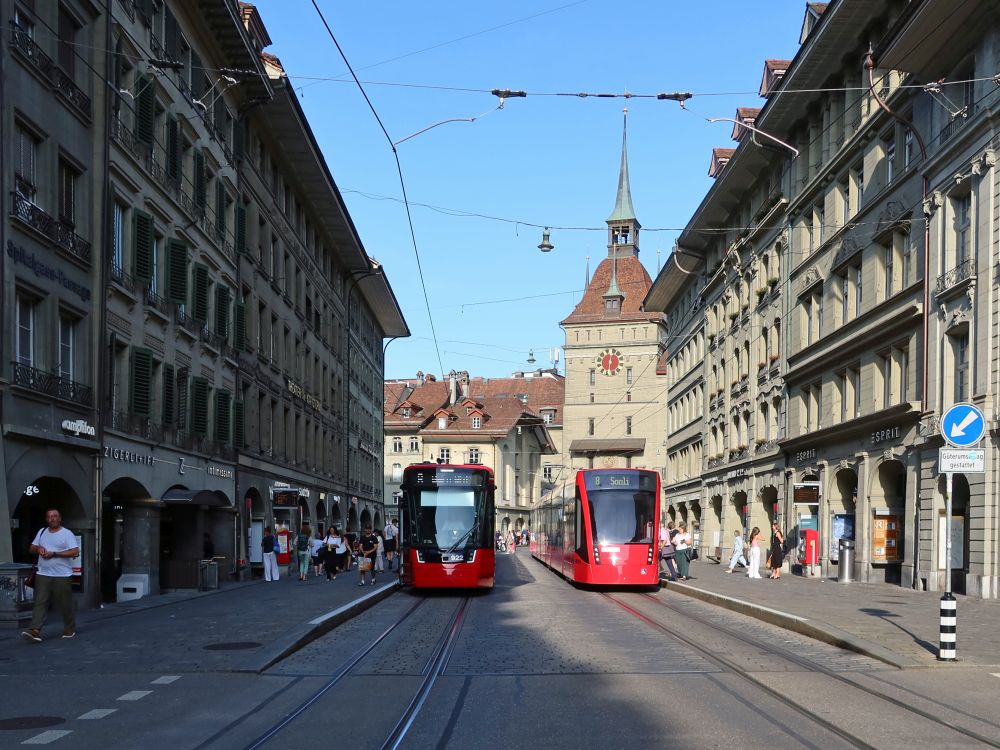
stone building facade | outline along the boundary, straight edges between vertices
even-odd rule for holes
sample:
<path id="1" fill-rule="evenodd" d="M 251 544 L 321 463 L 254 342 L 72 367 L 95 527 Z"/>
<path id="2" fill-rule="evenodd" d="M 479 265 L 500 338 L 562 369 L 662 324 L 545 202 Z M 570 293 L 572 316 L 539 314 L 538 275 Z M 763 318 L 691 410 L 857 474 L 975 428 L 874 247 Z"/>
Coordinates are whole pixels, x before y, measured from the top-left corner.
<path id="1" fill-rule="evenodd" d="M 19 134 L 2 170 L 14 203 L 4 223 L 4 359 L 15 363 L 0 381 L 10 406 L 4 408 L 4 454 L 9 480 L 3 500 L 12 526 L 10 558 L 25 559 L 25 536 L 49 505 L 66 506 L 66 524 L 83 535 L 80 590 L 88 603 L 198 585 L 198 560 L 211 552 L 223 576 L 248 574 L 258 559 L 262 526 L 364 522 L 382 514 L 380 475 L 382 340 L 409 333 L 381 266 L 366 253 L 279 60 L 264 51 L 271 41 L 254 5 L 225 0 L 208 12 L 184 2 L 127 2 L 110 3 L 104 15 L 85 3 L 46 4 L 14 1 L 4 60 L 24 89 L 5 87 L 4 127 Z M 19 450 L 17 434 L 29 429 L 32 455 Z M 67 106 L 75 112 L 70 118 L 45 112 Z M 37 422 L 43 400 L 52 423 Z M 15 405 L 35 402 L 25 414 Z"/>
<path id="2" fill-rule="evenodd" d="M 703 409 L 681 423 L 703 426 L 701 542 L 708 552 L 727 556 L 733 530 L 777 520 L 798 545 L 791 566 L 817 576 L 837 573 L 839 538 L 854 538 L 856 578 L 940 590 L 948 573 L 943 551 L 944 480 L 937 468 L 940 414 L 953 402 L 977 403 L 994 426 L 995 337 L 990 330 L 997 231 L 991 217 L 997 185 L 994 166 L 996 87 L 987 74 L 996 65 L 997 11 L 990 3 L 967 3 L 958 20 L 933 3 L 838 1 L 825 8 L 809 5 L 798 52 L 792 61 L 767 61 L 762 86 L 763 108 L 741 108 L 734 119 L 737 148 L 713 153 L 714 184 L 679 239 L 675 253 L 647 296 L 647 308 L 665 311 L 672 330 L 685 337 L 703 324 L 709 353 L 700 367 L 707 386 Z M 996 444 L 990 433 L 986 474 L 956 477 L 954 496 L 957 555 L 951 575 L 956 589 L 981 596 L 997 596 Z M 671 452 L 692 436 L 668 433 Z M 927 91 L 915 83 L 944 81 Z M 681 488 L 684 477 L 675 477 L 667 487 Z M 682 513 L 680 497 L 671 510 Z"/>

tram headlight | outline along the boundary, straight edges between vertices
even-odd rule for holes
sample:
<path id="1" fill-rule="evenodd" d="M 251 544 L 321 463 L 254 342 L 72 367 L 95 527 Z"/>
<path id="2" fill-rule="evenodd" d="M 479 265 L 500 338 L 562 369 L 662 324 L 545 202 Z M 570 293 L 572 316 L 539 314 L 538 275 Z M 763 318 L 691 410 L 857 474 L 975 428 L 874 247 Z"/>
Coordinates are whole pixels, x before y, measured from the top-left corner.
<path id="1" fill-rule="evenodd" d="M 651 564 L 653 560 L 654 553 L 654 549 L 655 545 L 651 544 L 648 551 L 647 558 L 647 564 Z"/>
<path id="2" fill-rule="evenodd" d="M 599 547 L 595 546 L 593 551 L 594 553 L 594 558 L 595 564 L 600 564 L 600 556 Z"/>
<path id="3" fill-rule="evenodd" d="M 424 561 L 422 552 L 420 550 L 416 550 L 416 561 L 419 563 L 423 563 Z"/>
<path id="4" fill-rule="evenodd" d="M 467 551 L 467 557 L 466 562 L 471 563 L 475 562 L 477 549 L 472 549 Z"/>

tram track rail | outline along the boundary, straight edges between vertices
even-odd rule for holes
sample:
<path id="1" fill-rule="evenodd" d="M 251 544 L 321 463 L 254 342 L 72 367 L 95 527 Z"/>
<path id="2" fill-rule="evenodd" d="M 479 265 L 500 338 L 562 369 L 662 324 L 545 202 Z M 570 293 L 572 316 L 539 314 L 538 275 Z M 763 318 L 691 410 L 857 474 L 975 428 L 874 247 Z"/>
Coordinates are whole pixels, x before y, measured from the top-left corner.
<path id="1" fill-rule="evenodd" d="M 819 674 L 885 702 L 948 730 L 979 742 L 988 747 L 1000 748 L 1000 742 L 970 729 L 946 720 L 903 701 L 858 683 L 813 660 L 756 637 L 690 612 L 664 601 L 654 594 L 634 594 L 676 616 L 688 619 L 738 641 L 796 665 L 809 672 Z M 654 628 L 687 645 L 711 663 L 753 685 L 792 710 L 859 748 L 875 748 L 866 740 L 831 722 L 823 716 L 772 687 L 736 661 L 709 649 L 681 630 L 663 623 L 605 591 L 604 596 L 616 605 Z M 992 722 L 973 717 L 977 721 L 993 726 Z"/>
<path id="2" fill-rule="evenodd" d="M 421 673 L 422 679 L 415 695 L 380 747 L 384 750 L 394 750 L 400 746 L 412 726 L 438 678 L 444 673 L 463 624 L 470 597 L 465 595 L 460 601 L 441 637 L 437 641 Z M 301 717 L 327 693 L 352 674 L 355 667 L 379 647 L 388 637 L 428 603 L 429 599 L 421 598 L 375 637 L 355 652 L 334 671 L 326 681 L 278 721 L 246 746 L 244 750 L 257 750 L 266 746 L 281 732 Z M 244 716 L 226 727 L 200 746 L 206 747 L 223 736 L 244 720 Z"/>

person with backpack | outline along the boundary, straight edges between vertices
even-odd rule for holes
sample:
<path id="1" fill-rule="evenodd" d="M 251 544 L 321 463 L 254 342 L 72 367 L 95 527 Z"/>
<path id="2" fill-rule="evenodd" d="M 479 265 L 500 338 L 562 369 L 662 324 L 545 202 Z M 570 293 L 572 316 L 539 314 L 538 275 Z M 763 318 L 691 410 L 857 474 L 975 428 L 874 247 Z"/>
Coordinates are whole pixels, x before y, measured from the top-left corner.
<path id="1" fill-rule="evenodd" d="M 299 581 L 305 581 L 306 580 L 311 560 L 310 553 L 311 528 L 309 522 L 303 522 L 300 532 L 296 536 L 295 548 L 297 555 L 299 575 Z"/>

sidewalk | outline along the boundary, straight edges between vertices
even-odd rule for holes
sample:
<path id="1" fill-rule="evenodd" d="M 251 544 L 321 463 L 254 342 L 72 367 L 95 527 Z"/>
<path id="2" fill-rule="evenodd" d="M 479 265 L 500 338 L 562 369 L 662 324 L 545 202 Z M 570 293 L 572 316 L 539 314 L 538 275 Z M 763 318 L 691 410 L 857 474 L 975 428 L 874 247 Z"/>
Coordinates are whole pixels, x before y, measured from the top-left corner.
<path id="1" fill-rule="evenodd" d="M 0 674 L 136 671 L 147 666 L 150 671 L 201 672 L 259 672 L 394 592 L 397 587 L 396 572 L 384 573 L 376 586 L 358 587 L 357 569 L 339 575 L 336 581 L 311 577 L 304 583 L 290 576 L 270 583 L 261 580 L 229 584 L 214 592 L 183 591 L 77 612 L 77 636 L 70 640 L 61 640 L 62 624 L 57 611 L 50 611 L 40 644 L 28 642 L 19 635 L 22 628 L 0 630 Z"/>
<path id="2" fill-rule="evenodd" d="M 901 668 L 949 666 L 936 660 L 938 644 L 940 592 L 922 592 L 887 584 L 837 583 L 835 579 L 806 578 L 785 572 L 778 581 L 768 579 L 765 570 L 760 581 L 747 578 L 745 571 L 726 574 L 727 566 L 698 560 L 691 567 L 691 578 L 685 582 L 663 582 L 668 591 L 682 593 L 757 618 L 810 637 L 864 654 Z M 956 596 L 958 603 L 957 652 L 960 666 L 1000 666 L 1000 602 Z"/>

